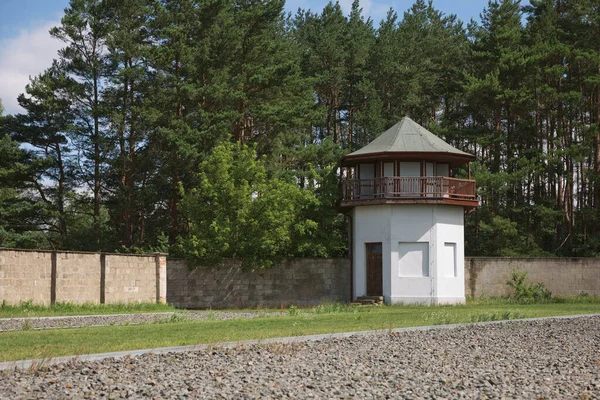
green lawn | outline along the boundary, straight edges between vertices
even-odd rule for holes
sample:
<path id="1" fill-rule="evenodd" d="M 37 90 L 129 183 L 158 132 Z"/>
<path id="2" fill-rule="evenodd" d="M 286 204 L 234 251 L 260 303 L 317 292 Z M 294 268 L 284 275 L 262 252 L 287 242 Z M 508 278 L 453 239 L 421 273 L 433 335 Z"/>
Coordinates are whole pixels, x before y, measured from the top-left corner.
<path id="1" fill-rule="evenodd" d="M 48 306 L 33 304 L 30 300 L 16 305 L 0 304 L 0 318 L 21 318 L 34 317 L 57 316 L 84 315 L 111 314 L 125 314 L 138 313 L 161 312 L 172 312 L 177 310 L 173 306 L 166 304 L 144 303 L 90 304 L 58 303 Z"/>
<path id="2" fill-rule="evenodd" d="M 0 333 L 0 361 L 27 359 L 44 359 L 48 357 L 174 346 L 291 336 L 365 330 L 386 330 L 391 328 L 479 321 L 565 315 L 600 313 L 600 303 L 596 300 L 571 300 L 559 303 L 523 305 L 500 299 L 475 301 L 463 306 L 399 306 L 371 308 L 355 308 L 347 306 L 327 306 L 315 309 L 293 311 L 284 316 L 266 316 L 254 319 L 189 321 L 183 318 L 174 318 L 172 322 L 130 326 L 113 326 L 39 331 L 27 330 Z"/>

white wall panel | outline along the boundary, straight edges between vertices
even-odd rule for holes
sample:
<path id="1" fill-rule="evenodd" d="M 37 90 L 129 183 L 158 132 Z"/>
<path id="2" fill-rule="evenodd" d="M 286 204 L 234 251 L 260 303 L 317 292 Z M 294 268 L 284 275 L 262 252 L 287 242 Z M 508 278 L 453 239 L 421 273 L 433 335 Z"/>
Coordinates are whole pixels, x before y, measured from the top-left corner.
<path id="1" fill-rule="evenodd" d="M 399 263 L 398 266 L 399 277 L 429 277 L 429 242 L 400 242 L 398 246 Z"/>
<path id="2" fill-rule="evenodd" d="M 442 274 L 443 277 L 452 277 L 452 278 L 457 276 L 457 270 L 456 247 L 456 243 L 445 242 L 443 250 L 443 259 L 439 261 L 443 269 Z"/>

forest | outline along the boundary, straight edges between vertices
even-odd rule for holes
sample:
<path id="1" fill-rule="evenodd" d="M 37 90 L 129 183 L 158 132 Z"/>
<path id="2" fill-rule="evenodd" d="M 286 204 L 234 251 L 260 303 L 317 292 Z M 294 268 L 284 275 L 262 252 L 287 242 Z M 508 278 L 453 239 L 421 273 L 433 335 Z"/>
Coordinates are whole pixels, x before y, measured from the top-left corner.
<path id="1" fill-rule="evenodd" d="M 481 22 L 465 22 L 437 10 L 434 3 L 418 0 L 402 14 L 391 9 L 382 21 L 372 21 L 356 0 L 348 14 L 335 2 L 320 10 L 285 13 L 283 0 L 71 0 L 59 24 L 49 32 L 64 44 L 50 67 L 31 81 L 17 100 L 24 112 L 5 116 L 0 105 L 0 247 L 122 252 L 165 252 L 211 266 L 226 257 L 240 258 L 251 268 L 266 268 L 287 257 L 334 257 L 347 255 L 347 220 L 335 210 L 339 187 L 338 167 L 341 156 L 363 146 L 406 115 L 454 146 L 477 156 L 470 169 L 477 182 L 480 207 L 464 217 L 467 256 L 598 256 L 600 250 L 600 4 L 597 0 L 532 0 L 527 5 L 515 0 L 491 0 L 481 12 Z M 456 176 L 465 176 L 466 170 L 455 170 Z"/>

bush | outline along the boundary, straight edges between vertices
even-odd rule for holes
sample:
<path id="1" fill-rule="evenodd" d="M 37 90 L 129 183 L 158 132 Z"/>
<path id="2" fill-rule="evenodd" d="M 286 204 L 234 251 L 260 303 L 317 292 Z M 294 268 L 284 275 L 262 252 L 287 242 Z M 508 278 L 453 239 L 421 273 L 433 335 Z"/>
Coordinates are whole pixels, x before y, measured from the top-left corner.
<path id="1" fill-rule="evenodd" d="M 546 302 L 552 300 L 552 293 L 541 283 L 532 284 L 530 283 L 526 283 L 528 273 L 525 271 L 519 271 L 514 269 L 511 274 L 511 280 L 507 281 L 507 285 L 513 288 L 515 292 L 512 297 L 519 301 L 528 303 L 537 302 Z"/>
<path id="2" fill-rule="evenodd" d="M 199 175 L 200 186 L 183 197 L 182 208 L 189 222 L 189 236 L 181 240 L 177 252 L 188 259 L 191 266 L 216 266 L 225 258 L 241 259 L 245 268 L 252 269 L 269 268 L 298 253 L 302 243 L 309 241 L 313 232 L 320 230 L 317 222 L 305 216 L 306 209 L 319 203 L 313 191 L 301 189 L 293 180 L 287 181 L 268 175 L 265 162 L 256 156 L 255 148 L 237 144 L 225 143 L 214 148 L 212 153 L 202 165 L 202 171 Z"/>

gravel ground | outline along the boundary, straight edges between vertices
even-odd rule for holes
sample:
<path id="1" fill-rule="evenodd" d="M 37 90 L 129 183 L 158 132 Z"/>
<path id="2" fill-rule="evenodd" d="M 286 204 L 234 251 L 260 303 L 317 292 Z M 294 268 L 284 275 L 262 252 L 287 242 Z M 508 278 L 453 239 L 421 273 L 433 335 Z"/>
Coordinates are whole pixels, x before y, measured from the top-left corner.
<path id="1" fill-rule="evenodd" d="M 600 316 L 579 318 L 513 322 L 424 331 L 415 331 L 286 344 L 256 345 L 231 349 L 217 349 L 179 353 L 158 354 L 90 362 L 75 362 L 53 366 L 46 369 L 5 371 L 0 383 L 0 398 L 155 398 L 203 398 L 210 399 L 233 398 L 308 398 L 495 399 L 599 399 L 600 392 Z"/>
<path id="2" fill-rule="evenodd" d="M 15 318 L 0 318 L 0 331 L 6 331 L 26 329 L 47 329 L 92 326 L 99 326 L 131 324 L 152 323 L 164 321 L 168 321 L 172 319 L 182 320 L 186 319 L 195 320 L 221 320 L 239 318 L 255 318 L 265 316 L 273 316 L 284 315 L 288 313 L 272 312 L 268 313 L 260 312 L 210 311 L 196 312 L 175 313 L 171 312 L 161 313 L 129 314 L 100 315 L 78 316 L 45 317 Z"/>

